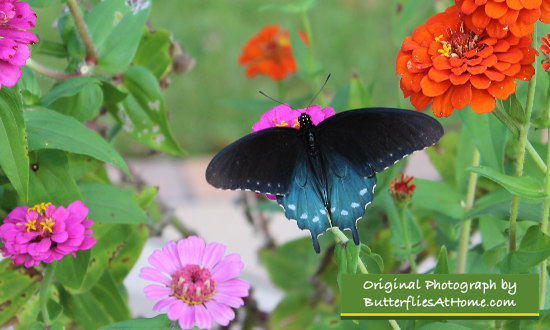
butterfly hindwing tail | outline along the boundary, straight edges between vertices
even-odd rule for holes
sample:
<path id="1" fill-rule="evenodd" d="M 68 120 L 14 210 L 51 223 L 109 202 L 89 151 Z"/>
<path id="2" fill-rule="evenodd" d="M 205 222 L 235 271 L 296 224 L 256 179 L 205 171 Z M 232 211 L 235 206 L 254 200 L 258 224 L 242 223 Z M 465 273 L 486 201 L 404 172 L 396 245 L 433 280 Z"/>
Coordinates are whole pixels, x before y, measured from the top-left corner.
<path id="1" fill-rule="evenodd" d="M 328 160 L 329 166 L 328 185 L 330 200 L 330 210 L 332 225 L 342 230 L 347 229 L 351 230 L 353 239 L 357 246 L 360 242 L 356 225 L 357 221 L 364 215 L 365 209 L 373 199 L 374 195 L 374 189 L 376 185 L 376 176 L 363 176 L 342 157 L 337 153 L 332 153 Z"/>

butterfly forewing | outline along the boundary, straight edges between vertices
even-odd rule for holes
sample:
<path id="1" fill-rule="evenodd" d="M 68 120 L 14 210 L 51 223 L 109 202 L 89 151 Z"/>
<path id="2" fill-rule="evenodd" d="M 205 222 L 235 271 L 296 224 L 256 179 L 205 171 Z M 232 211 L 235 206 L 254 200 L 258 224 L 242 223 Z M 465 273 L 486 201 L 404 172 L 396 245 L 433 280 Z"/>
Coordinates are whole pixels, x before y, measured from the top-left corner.
<path id="1" fill-rule="evenodd" d="M 434 119 L 422 113 L 398 109 L 384 108 L 367 108 L 343 112 L 327 119 L 318 125 L 318 143 L 322 146 L 329 146 L 336 152 L 342 155 L 357 168 L 359 174 L 365 176 L 374 175 L 373 171 L 380 172 L 405 156 L 417 150 L 423 149 L 436 143 L 444 133 L 440 124 Z"/>
<path id="2" fill-rule="evenodd" d="M 236 141 L 219 152 L 211 161 L 206 171 L 206 180 L 215 187 L 223 189 L 241 189 L 273 194 L 284 194 L 288 192 L 297 157 L 305 149 L 299 131 L 295 129 L 282 127 L 275 127 L 252 133 Z"/>

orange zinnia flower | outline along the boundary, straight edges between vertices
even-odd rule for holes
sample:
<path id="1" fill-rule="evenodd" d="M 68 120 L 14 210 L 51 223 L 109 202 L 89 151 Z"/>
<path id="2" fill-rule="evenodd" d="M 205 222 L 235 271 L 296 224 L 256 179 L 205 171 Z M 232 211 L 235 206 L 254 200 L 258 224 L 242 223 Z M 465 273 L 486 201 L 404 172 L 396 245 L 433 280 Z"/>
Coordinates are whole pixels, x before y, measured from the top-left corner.
<path id="1" fill-rule="evenodd" d="M 460 19 L 456 6 L 451 6 L 446 11 L 432 17 L 414 31 L 412 35 L 405 38 L 396 60 L 397 74 L 402 76 L 400 85 L 405 97 L 409 97 L 413 106 L 420 111 L 433 101 L 432 108 L 436 117 L 449 116 L 454 109 L 461 109 L 469 104 L 476 113 L 491 112 L 495 107 L 495 98 L 505 99 L 517 89 L 515 79 L 530 80 L 535 71 L 532 65 L 537 54 L 536 50 L 529 46 L 531 42 L 531 35 L 519 38 L 511 34 L 501 39 L 490 37 L 485 33 L 477 34 L 467 28 Z"/>
<path id="2" fill-rule="evenodd" d="M 549 40 L 550 38 L 550 34 L 547 34 L 546 37 L 541 37 L 541 41 L 542 43 L 539 49 L 540 49 L 543 54 L 546 58 L 542 60 L 542 68 L 547 72 L 550 68 L 550 44 Z"/>
<path id="3" fill-rule="evenodd" d="M 294 73 L 297 69 L 295 61 L 292 54 L 288 30 L 281 30 L 277 25 L 267 25 L 258 34 L 251 38 L 243 48 L 241 56 L 239 58 L 239 64 L 248 66 L 246 70 L 247 77 L 251 78 L 258 74 L 263 74 L 268 75 L 274 80 L 280 80 L 285 78 L 288 73 Z M 307 45 L 305 34 L 298 32 L 303 41 Z"/>
<path id="4" fill-rule="evenodd" d="M 407 176 L 402 173 L 400 178 L 394 178 L 390 183 L 390 194 L 396 203 L 406 204 L 411 198 L 416 186 L 413 182 L 414 176 Z"/>
<path id="5" fill-rule="evenodd" d="M 464 20 L 467 27 L 479 35 L 484 29 L 492 37 L 502 38 L 507 34 L 508 30 L 513 34 L 518 37 L 526 36 L 532 33 L 535 22 L 539 19 L 545 23 L 550 23 L 550 0 L 454 0 L 461 13 L 465 14 Z"/>

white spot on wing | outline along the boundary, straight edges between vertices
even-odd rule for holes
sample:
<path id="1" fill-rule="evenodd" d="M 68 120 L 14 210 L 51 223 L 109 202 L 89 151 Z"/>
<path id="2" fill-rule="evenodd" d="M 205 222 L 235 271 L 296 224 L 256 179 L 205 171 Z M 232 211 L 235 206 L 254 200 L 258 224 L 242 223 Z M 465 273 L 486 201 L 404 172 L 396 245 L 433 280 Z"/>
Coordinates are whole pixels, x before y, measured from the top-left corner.
<path id="1" fill-rule="evenodd" d="M 319 210 L 321 214 L 326 215 L 326 210 L 325 209 L 321 209 Z"/>
<path id="2" fill-rule="evenodd" d="M 319 221 L 319 217 L 315 216 L 312 220 L 314 222 L 318 222 Z"/>
<path id="3" fill-rule="evenodd" d="M 365 189 L 360 190 L 360 195 L 363 196 L 366 192 L 367 194 L 368 189 L 367 188 L 363 188 Z"/>
<path id="4" fill-rule="evenodd" d="M 361 205 L 355 202 L 353 202 L 352 204 L 351 202 L 351 207 L 354 208 L 356 208 L 360 206 Z"/>
<path id="5" fill-rule="evenodd" d="M 292 211 L 296 210 L 296 205 L 292 204 L 288 204 L 288 209 L 292 210 Z"/>
<path id="6" fill-rule="evenodd" d="M 300 217 L 300 219 L 307 219 L 308 217 L 306 213 L 303 213 Z"/>
<path id="7" fill-rule="evenodd" d="M 345 216 L 348 215 L 348 211 L 346 210 L 342 210 L 341 213 L 341 215 Z"/>

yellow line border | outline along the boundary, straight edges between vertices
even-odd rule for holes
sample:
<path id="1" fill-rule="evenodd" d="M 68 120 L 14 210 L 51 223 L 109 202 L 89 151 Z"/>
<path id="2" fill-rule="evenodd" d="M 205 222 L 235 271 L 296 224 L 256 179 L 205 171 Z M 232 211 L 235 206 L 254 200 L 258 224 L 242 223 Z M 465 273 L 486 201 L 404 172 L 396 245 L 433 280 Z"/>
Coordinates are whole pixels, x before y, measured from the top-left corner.
<path id="1" fill-rule="evenodd" d="M 537 317 L 541 315 L 538 313 L 341 313 L 340 315 L 341 317 L 350 316 L 517 316 L 515 317 L 526 316 Z"/>

